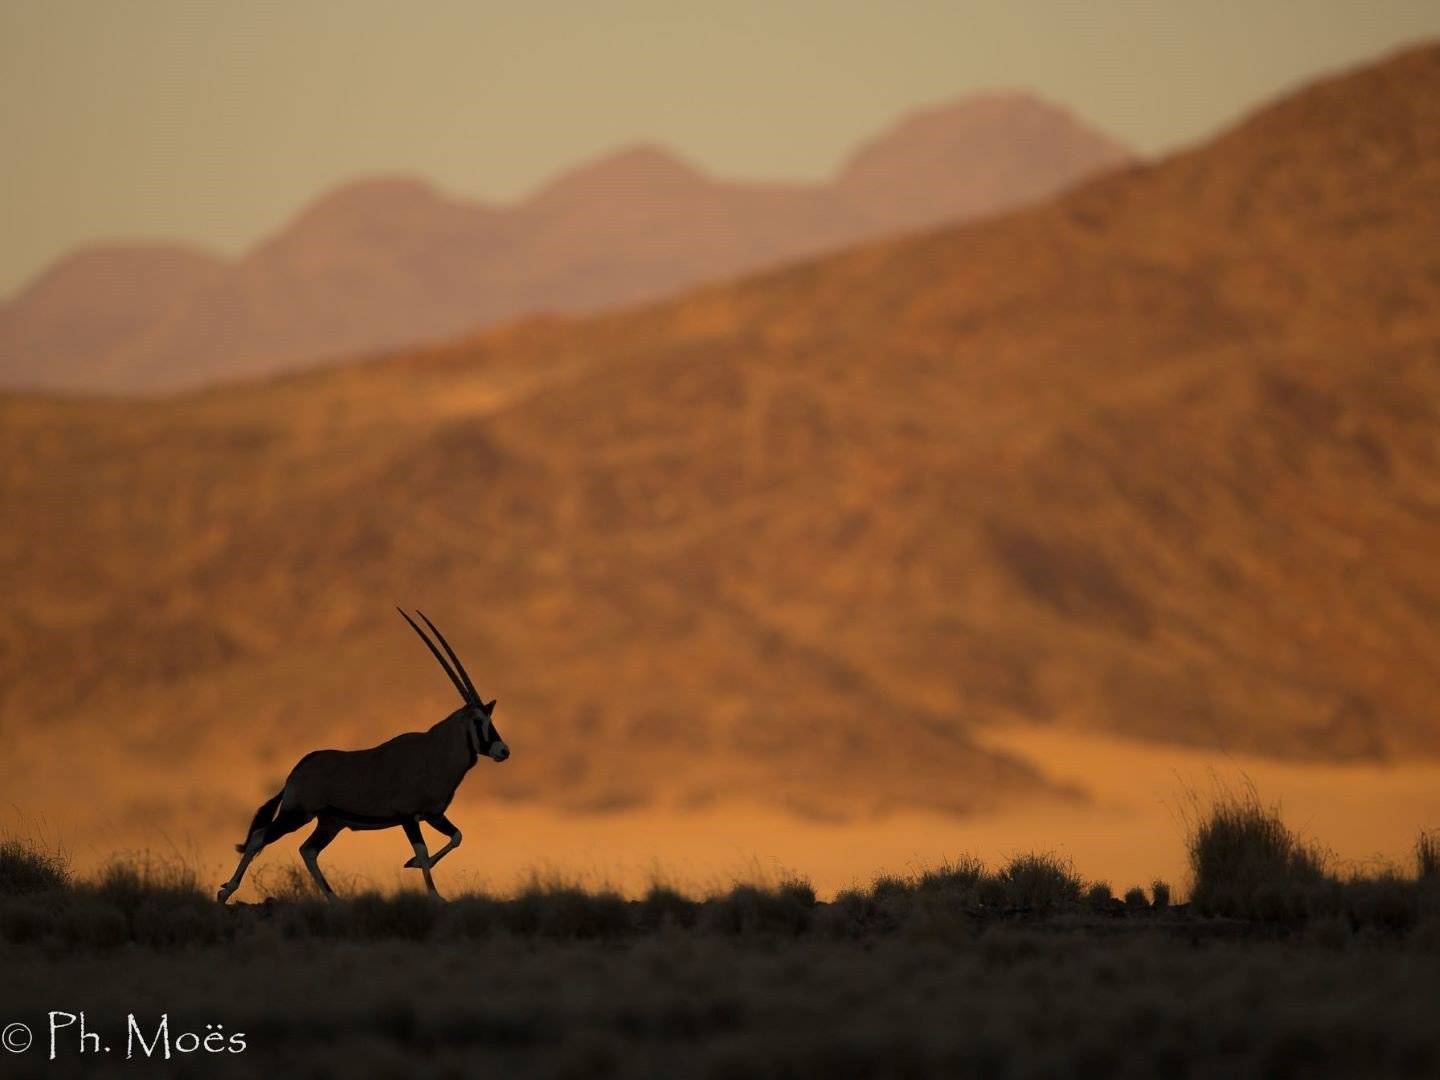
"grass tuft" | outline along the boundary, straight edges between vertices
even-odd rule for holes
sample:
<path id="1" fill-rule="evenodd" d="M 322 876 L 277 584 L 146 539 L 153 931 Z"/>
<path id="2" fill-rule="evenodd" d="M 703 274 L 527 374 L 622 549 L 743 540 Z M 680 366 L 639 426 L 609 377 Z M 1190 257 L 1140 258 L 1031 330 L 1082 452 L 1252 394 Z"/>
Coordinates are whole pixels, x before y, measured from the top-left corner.
<path id="1" fill-rule="evenodd" d="M 69 864 L 60 850 L 43 848 L 38 842 L 11 836 L 0 836 L 0 896 L 15 896 L 63 889 L 70 883 Z"/>
<path id="2" fill-rule="evenodd" d="M 1198 812 L 1187 834 L 1187 848 L 1194 881 L 1193 901 L 1203 913 L 1286 922 L 1293 915 L 1294 899 L 1327 880 L 1328 855 L 1317 845 L 1304 841 L 1284 824 L 1278 806 L 1264 806 L 1252 784 L 1248 784 L 1238 792 L 1221 789 L 1208 807 Z"/>
<path id="3" fill-rule="evenodd" d="M 1171 886 L 1162 879 L 1155 879 L 1151 885 L 1152 906 L 1157 910 L 1164 910 L 1169 908 L 1171 901 Z"/>
<path id="4" fill-rule="evenodd" d="M 1100 880 L 1091 883 L 1085 891 L 1085 901 L 1091 908 L 1102 909 L 1108 906 L 1114 898 L 1110 883 Z"/>
<path id="5" fill-rule="evenodd" d="M 998 880 L 1005 889 L 1009 902 L 1014 906 L 1044 912 L 1065 903 L 1079 901 L 1084 883 L 1069 861 L 1053 853 L 1030 853 L 1013 857 L 998 874 Z"/>
<path id="6" fill-rule="evenodd" d="M 1415 851 L 1418 878 L 1423 882 L 1440 882 L 1440 830 L 1421 830 L 1416 842 Z"/>
<path id="7" fill-rule="evenodd" d="M 809 882 L 802 879 L 792 879 L 771 887 L 744 884 L 736 885 L 728 893 L 708 899 L 702 907 L 699 924 L 703 929 L 726 935 L 766 935 L 793 936 L 801 934 L 811 926 L 816 904 L 815 892 Z"/>

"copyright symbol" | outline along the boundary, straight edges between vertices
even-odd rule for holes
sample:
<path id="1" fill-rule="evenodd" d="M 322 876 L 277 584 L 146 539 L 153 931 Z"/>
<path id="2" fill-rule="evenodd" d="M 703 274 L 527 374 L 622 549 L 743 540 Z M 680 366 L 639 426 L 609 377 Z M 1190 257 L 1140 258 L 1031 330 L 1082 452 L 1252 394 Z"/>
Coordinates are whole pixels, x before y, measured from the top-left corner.
<path id="1" fill-rule="evenodd" d="M 6 1026 L 0 1034 L 0 1043 L 9 1053 L 23 1053 L 29 1049 L 33 1041 L 33 1034 L 26 1024 L 19 1022 L 15 1022 Z"/>

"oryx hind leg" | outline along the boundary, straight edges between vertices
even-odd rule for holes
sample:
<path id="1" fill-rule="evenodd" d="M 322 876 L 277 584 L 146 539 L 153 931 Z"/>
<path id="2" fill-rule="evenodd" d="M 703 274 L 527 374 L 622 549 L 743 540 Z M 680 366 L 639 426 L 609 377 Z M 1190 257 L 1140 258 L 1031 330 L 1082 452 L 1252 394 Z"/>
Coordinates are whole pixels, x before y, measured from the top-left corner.
<path id="1" fill-rule="evenodd" d="M 226 903 L 230 897 L 238 888 L 250 863 L 264 846 L 263 829 L 252 832 L 247 840 L 236 868 L 230 879 L 220 886 L 217 896 L 218 901 L 222 904 Z"/>
<path id="2" fill-rule="evenodd" d="M 431 870 L 431 861 L 419 825 L 418 819 L 410 819 L 403 823 L 404 831 L 414 850 L 416 862 L 422 871 L 427 889 L 430 895 L 438 899 L 439 895 L 433 881 Z"/>
<path id="3" fill-rule="evenodd" d="M 300 847 L 300 853 L 311 876 L 322 893 L 328 899 L 333 900 L 335 895 L 318 866 L 318 856 L 344 827 L 341 823 L 332 818 L 322 817 L 317 824 L 316 828 Z"/>
<path id="4" fill-rule="evenodd" d="M 256 815 L 245 843 L 240 847 L 241 857 L 231 878 L 219 888 L 217 899 L 224 904 L 238 888 L 249 865 L 258 853 L 275 840 L 304 825 L 312 816 L 296 810 L 282 810 L 277 816 L 271 817 L 282 798 L 283 792 L 261 806 Z"/>
<path id="5" fill-rule="evenodd" d="M 462 838 L 461 830 L 456 826 L 443 814 L 425 815 L 422 820 L 432 828 L 448 838 L 448 842 L 438 851 L 430 855 L 430 864 L 432 868 L 448 853 L 460 845 Z M 420 864 L 417 857 L 413 857 L 404 864 L 404 868 L 418 868 Z"/>

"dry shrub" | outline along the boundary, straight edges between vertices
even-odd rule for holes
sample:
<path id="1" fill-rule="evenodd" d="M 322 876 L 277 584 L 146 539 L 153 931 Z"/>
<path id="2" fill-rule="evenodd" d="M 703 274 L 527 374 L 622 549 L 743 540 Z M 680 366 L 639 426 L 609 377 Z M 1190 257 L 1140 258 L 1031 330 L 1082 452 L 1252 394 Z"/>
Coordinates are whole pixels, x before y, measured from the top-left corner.
<path id="1" fill-rule="evenodd" d="M 871 881 L 870 894 L 877 902 L 887 902 L 899 900 L 907 900 L 914 895 L 915 885 L 912 879 L 894 874 L 880 874 Z"/>
<path id="2" fill-rule="evenodd" d="M 255 892 L 266 899 L 288 904 L 308 903 L 322 897 L 314 881 L 301 866 L 291 863 L 275 866 L 263 867 L 253 871 L 251 875 Z"/>
<path id="3" fill-rule="evenodd" d="M 813 919 L 816 905 L 814 890 L 808 881 L 793 878 L 772 888 L 746 884 L 736 885 L 728 893 L 708 899 L 701 908 L 699 924 L 702 928 L 722 934 L 741 935 L 755 934 L 789 936 L 799 935 L 809 928 Z"/>
<path id="4" fill-rule="evenodd" d="M 1326 881 L 1327 854 L 1319 846 L 1303 841 L 1284 824 L 1277 806 L 1263 806 L 1253 785 L 1247 783 L 1239 792 L 1219 789 L 1208 807 L 1198 808 L 1187 835 L 1188 856 L 1194 879 L 1194 902 L 1202 912 L 1270 921 L 1288 921 L 1296 917 L 1297 903 L 1303 916 L 1303 895 L 1307 888 Z"/>
<path id="5" fill-rule="evenodd" d="M 127 911 L 147 903 L 174 904 L 213 903 L 213 898 L 201 888 L 197 874 L 193 868 L 173 859 L 161 858 L 148 851 L 117 856 L 102 869 L 93 887 L 95 894 Z"/>
<path id="6" fill-rule="evenodd" d="M 104 867 L 96 880 L 81 891 L 92 901 L 108 906 L 122 916 L 128 926 L 128 940 L 162 948 L 215 942 L 232 935 L 234 923 L 201 885 L 194 868 L 175 859 L 158 857 L 146 851 L 117 857 Z M 96 914 L 95 918 L 102 926 L 107 917 Z"/>
<path id="7" fill-rule="evenodd" d="M 1094 908 L 1106 908 L 1113 899 L 1112 889 L 1108 882 L 1102 880 L 1092 882 L 1087 889 L 1085 895 L 1085 900 L 1088 905 Z"/>
<path id="8" fill-rule="evenodd" d="M 60 850 L 42 846 L 38 841 L 9 836 L 0 837 L 0 896 L 14 896 L 63 889 L 70 883 L 69 864 Z"/>
<path id="9" fill-rule="evenodd" d="M 533 874 L 513 900 L 501 905 L 500 911 L 505 927 L 513 933 L 557 939 L 593 939 L 615 937 L 629 933 L 632 928 L 628 904 L 620 894 L 606 887 L 592 893 L 580 884 L 557 876 L 545 877 Z"/>
<path id="10" fill-rule="evenodd" d="M 914 880 L 915 890 L 922 893 L 937 893 L 968 898 L 977 884 L 985 875 L 985 864 L 979 857 L 962 854 L 933 867 L 921 871 Z"/>
<path id="11" fill-rule="evenodd" d="M 1433 882 L 1440 883 L 1440 830 L 1421 830 L 1416 842 L 1415 851 L 1418 878 L 1423 882 Z"/>
<path id="12" fill-rule="evenodd" d="M 384 939 L 423 940 L 429 937 L 437 922 L 442 905 L 425 893 L 413 891 L 400 891 L 387 896 L 376 892 L 366 892 L 339 906 L 348 924 L 349 935 L 363 940 Z"/>
<path id="13" fill-rule="evenodd" d="M 504 902 L 483 894 L 473 893 L 456 898 L 447 905 L 443 925 L 445 935 L 453 938 L 474 939 L 486 937 L 504 926 L 502 911 Z"/>
<path id="14" fill-rule="evenodd" d="M 1152 906 L 1157 910 L 1164 910 L 1169 908 L 1171 901 L 1171 886 L 1162 879 L 1155 879 L 1151 885 Z"/>
<path id="15" fill-rule="evenodd" d="M 999 873 L 998 879 L 1004 887 L 1009 901 L 1012 905 L 1037 911 L 1048 911 L 1063 903 L 1079 901 L 1084 884 L 1070 862 L 1053 853 L 1030 853 L 1013 857 Z"/>
<path id="16" fill-rule="evenodd" d="M 1138 885 L 1127 890 L 1124 896 L 1124 901 L 1126 908 L 1133 911 L 1148 909 L 1149 905 L 1144 889 Z"/>
<path id="17" fill-rule="evenodd" d="M 856 939 L 893 931 L 898 927 L 904 906 L 878 901 L 872 892 L 858 889 L 848 889 L 838 892 L 833 901 L 819 910 L 815 923 L 816 930 L 826 937 Z"/>
<path id="18" fill-rule="evenodd" d="M 992 909 L 1005 907 L 1010 901 L 1010 893 L 1005 882 L 997 875 L 986 875 L 976 885 L 974 892 L 974 898 L 977 905 L 982 908 Z"/>
<path id="19" fill-rule="evenodd" d="M 1410 930 L 1419 918 L 1416 883 L 1406 879 L 1392 869 L 1386 869 L 1377 874 L 1355 878 L 1345 883 L 1343 893 L 1345 912 L 1353 926 L 1363 926 L 1390 933 L 1398 933 Z"/>
<path id="20" fill-rule="evenodd" d="M 700 905 L 674 888 L 654 882 L 639 903 L 637 913 L 638 928 L 642 930 L 657 930 L 666 927 L 690 928 L 694 926 L 699 914 Z"/>

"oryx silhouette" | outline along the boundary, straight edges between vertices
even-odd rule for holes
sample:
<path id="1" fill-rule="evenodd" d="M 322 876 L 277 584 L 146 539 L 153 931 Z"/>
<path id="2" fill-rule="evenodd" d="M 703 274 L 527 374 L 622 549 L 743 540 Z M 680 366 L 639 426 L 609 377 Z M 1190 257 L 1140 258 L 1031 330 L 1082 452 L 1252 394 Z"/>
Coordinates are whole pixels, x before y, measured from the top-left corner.
<path id="1" fill-rule="evenodd" d="M 428 892 L 438 898 L 431 867 L 461 843 L 461 832 L 445 814 L 461 781 L 482 755 L 501 763 L 511 754 L 492 721 L 496 701 L 483 702 L 460 660 L 443 635 L 422 612 L 418 613 L 444 650 L 444 654 L 404 610 L 399 612 L 419 635 L 460 693 L 463 705 L 426 731 L 402 733 L 375 747 L 361 750 L 318 750 L 305 755 L 290 772 L 281 791 L 258 808 L 245 842 L 235 847 L 242 855 L 233 875 L 217 892 L 222 904 L 236 891 L 250 862 L 265 846 L 317 819 L 317 826 L 299 850 L 317 887 L 328 899 L 336 896 L 318 866 L 318 855 L 341 831 L 403 828 L 415 854 L 404 866 L 421 868 Z M 446 836 L 449 842 L 432 856 L 428 852 L 419 826 L 422 821 Z"/>

